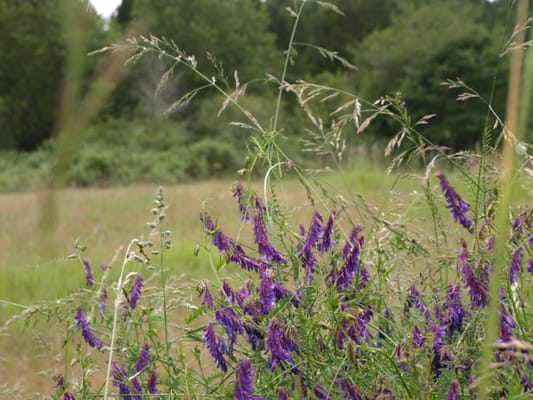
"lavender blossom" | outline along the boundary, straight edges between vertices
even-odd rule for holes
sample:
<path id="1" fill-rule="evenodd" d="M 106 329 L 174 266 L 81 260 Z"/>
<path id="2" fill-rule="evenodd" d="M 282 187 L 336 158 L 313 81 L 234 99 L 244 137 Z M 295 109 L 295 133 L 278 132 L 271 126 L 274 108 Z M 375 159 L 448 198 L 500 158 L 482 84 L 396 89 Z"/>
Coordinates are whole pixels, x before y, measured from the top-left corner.
<path id="1" fill-rule="evenodd" d="M 273 282 L 271 276 L 271 270 L 264 268 L 260 268 L 260 282 L 259 291 L 261 302 L 261 315 L 266 315 L 274 310 L 275 300 L 275 296 L 273 288 Z"/>
<path id="2" fill-rule="evenodd" d="M 250 215 L 250 211 L 244 203 L 243 201 L 244 193 L 244 189 L 241 183 L 237 183 L 233 190 L 233 197 L 237 198 L 238 203 L 239 205 L 239 209 L 241 217 L 241 221 L 246 222 L 250 222 L 251 220 Z"/>
<path id="3" fill-rule="evenodd" d="M 287 264 L 287 260 L 273 247 L 269 240 L 267 231 L 264 225 L 263 220 L 263 213 L 264 207 L 258 198 L 256 198 L 256 212 L 253 220 L 254 224 L 253 232 L 255 241 L 258 247 L 258 250 L 261 255 L 263 259 L 271 262 Z"/>
<path id="4" fill-rule="evenodd" d="M 206 326 L 204 333 L 204 341 L 207 348 L 210 354 L 216 362 L 217 367 L 221 369 L 225 374 L 227 371 L 227 364 L 224 358 L 225 346 L 224 341 L 221 337 L 217 337 L 211 323 Z"/>
<path id="5" fill-rule="evenodd" d="M 453 220 L 459 223 L 466 229 L 471 233 L 473 233 L 473 224 L 472 220 L 468 217 L 468 213 L 470 208 L 470 204 L 462 198 L 448 182 L 445 176 L 441 171 L 436 174 L 440 181 L 441 188 L 446 198 L 448 204 L 447 208 L 451 210 Z"/>
<path id="6" fill-rule="evenodd" d="M 334 228 L 334 224 L 337 211 L 333 210 L 330 215 L 326 224 L 323 235 L 322 241 L 318 246 L 318 248 L 321 253 L 325 253 L 331 250 L 335 246 L 335 242 L 332 238 Z"/>
<path id="7" fill-rule="evenodd" d="M 157 374 L 155 370 L 151 372 L 148 382 L 147 386 L 148 388 L 148 392 L 151 394 L 158 394 L 159 392 L 156 385 L 157 385 Z"/>
<path id="8" fill-rule="evenodd" d="M 207 309 L 212 310 L 216 309 L 215 308 L 214 300 L 209 290 L 208 283 L 204 280 L 200 280 L 198 286 L 197 290 L 199 291 L 198 297 L 204 296 L 204 298 L 201 304 L 206 305 Z"/>
<path id="9" fill-rule="evenodd" d="M 138 373 L 144 370 L 148 367 L 151 362 L 150 349 L 149 343 L 145 343 L 142 349 L 137 362 L 134 367 L 134 373 Z"/>
<path id="10" fill-rule="evenodd" d="M 131 395 L 130 390 L 128 384 L 128 375 L 121 366 L 117 363 L 113 361 L 112 364 L 113 385 L 119 388 L 119 395 Z M 130 398 L 132 397 L 127 397 Z"/>
<path id="11" fill-rule="evenodd" d="M 138 274 L 133 285 L 130 298 L 130 305 L 132 309 L 136 309 L 138 301 L 140 300 L 142 295 L 143 281 L 143 277 L 139 274 Z"/>
<path id="12" fill-rule="evenodd" d="M 321 215 L 316 211 L 313 216 L 312 222 L 310 226 L 307 238 L 301 251 L 298 255 L 302 261 L 302 265 L 306 271 L 306 281 L 308 285 L 313 279 L 314 272 L 317 262 L 315 255 L 313 254 L 313 250 L 317 245 L 320 239 L 322 232 L 322 224 L 323 219 Z"/>
<path id="13" fill-rule="evenodd" d="M 286 337 L 281 327 L 281 322 L 276 318 L 274 318 L 269 322 L 266 345 L 266 353 L 271 353 L 271 358 L 269 362 L 269 367 L 271 371 L 274 371 L 279 364 L 281 370 L 285 369 L 285 363 L 295 364 L 295 361 L 291 354 L 292 351 L 300 352 L 298 346 Z"/>
<path id="14" fill-rule="evenodd" d="M 91 331 L 83 313 L 81 307 L 78 307 L 76 317 L 75 316 L 76 321 L 75 328 L 81 328 L 82 332 L 82 335 L 85 340 L 91 347 L 96 348 L 101 351 L 103 347 L 103 343 L 95 337 Z"/>
<path id="15" fill-rule="evenodd" d="M 233 309 L 229 308 L 223 308 L 215 311 L 215 316 L 214 320 L 223 327 L 226 332 L 228 336 L 228 345 L 225 351 L 232 356 L 233 347 L 236 342 L 238 334 L 244 333 L 244 328 L 238 316 Z"/>
<path id="16" fill-rule="evenodd" d="M 458 400 L 459 398 L 459 383 L 455 380 L 453 380 L 450 388 L 448 392 L 448 396 L 447 399 L 450 400 Z"/>
<path id="17" fill-rule="evenodd" d="M 88 259 L 85 259 L 83 262 L 84 265 L 86 270 L 86 284 L 88 287 L 92 287 L 93 286 L 95 282 L 90 263 Z"/>
<path id="18" fill-rule="evenodd" d="M 235 400 L 253 400 L 253 393 L 254 389 L 253 384 L 254 369 L 252 368 L 249 360 L 243 358 L 239 363 L 236 369 L 235 397 Z"/>
<path id="19" fill-rule="evenodd" d="M 511 264 L 509 269 L 509 273 L 510 277 L 509 280 L 511 285 L 515 285 L 517 281 L 521 271 L 521 263 L 524 253 L 524 249 L 520 246 L 513 254 Z"/>
<path id="20" fill-rule="evenodd" d="M 461 332 L 462 330 L 463 319 L 466 317 L 467 313 L 462 306 L 461 301 L 460 289 L 458 285 L 456 286 L 449 284 L 447 291 L 447 295 L 445 299 L 444 306 L 448 311 L 448 316 L 446 320 L 450 337 L 455 332 Z"/>
<path id="21" fill-rule="evenodd" d="M 471 298 L 471 309 L 486 307 L 488 300 L 488 292 L 487 288 L 488 280 L 488 269 L 482 270 L 479 279 L 477 279 L 468 263 L 468 252 L 466 247 L 466 243 L 462 240 L 462 245 L 458 262 L 458 266 L 465 286 L 469 291 L 469 294 Z"/>

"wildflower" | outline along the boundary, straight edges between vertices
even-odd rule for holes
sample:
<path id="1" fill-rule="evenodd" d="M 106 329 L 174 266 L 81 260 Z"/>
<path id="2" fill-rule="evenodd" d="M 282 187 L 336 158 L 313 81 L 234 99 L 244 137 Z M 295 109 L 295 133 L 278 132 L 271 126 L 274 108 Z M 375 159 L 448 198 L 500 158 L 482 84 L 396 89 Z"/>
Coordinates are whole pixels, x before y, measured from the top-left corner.
<path id="1" fill-rule="evenodd" d="M 102 350 L 103 346 L 103 343 L 95 337 L 91 331 L 83 313 L 81 307 L 78 307 L 76 317 L 75 316 L 76 321 L 75 328 L 81 328 L 82 332 L 82 335 L 85 340 L 90 346 L 99 350 Z"/>
<path id="2" fill-rule="evenodd" d="M 303 247 L 302 251 L 298 255 L 302 261 L 302 265 L 306 270 L 307 278 L 305 279 L 309 285 L 313 278 L 314 270 L 317 264 L 317 260 L 313 253 L 313 250 L 317 245 L 320 239 L 322 232 L 322 227 L 321 223 L 323 220 L 322 216 L 318 212 L 314 212 L 313 219 L 311 225 L 309 229 L 308 235 Z"/>
<path id="3" fill-rule="evenodd" d="M 363 398 L 358 392 L 351 382 L 347 379 L 340 379 L 342 380 L 337 380 L 336 383 L 344 392 L 344 399 L 359 400 L 363 400 Z"/>
<path id="4" fill-rule="evenodd" d="M 60 374 L 59 373 L 55 375 L 53 377 L 56 382 L 55 386 L 54 384 L 54 389 L 59 389 L 64 390 L 65 388 L 65 384 L 64 377 Z"/>
<path id="5" fill-rule="evenodd" d="M 236 303 L 236 296 L 228 281 L 225 278 L 223 281 L 223 288 L 221 294 L 222 295 L 230 300 L 231 303 L 234 304 Z M 211 304 L 212 302 L 212 297 L 211 299 Z"/>
<path id="6" fill-rule="evenodd" d="M 205 224 L 204 225 L 208 231 L 212 232 L 215 231 L 216 228 L 214 223 L 213 222 L 211 217 L 206 213 L 200 213 L 200 221 Z"/>
<path id="7" fill-rule="evenodd" d="M 323 235 L 322 241 L 318 246 L 318 248 L 321 253 L 325 253 L 329 251 L 334 247 L 335 243 L 332 237 L 333 232 L 334 228 L 334 225 L 336 214 L 335 210 L 333 210 L 330 215 L 326 224 Z"/>
<path id="8" fill-rule="evenodd" d="M 63 400 L 75 400 L 75 399 L 74 395 L 70 392 L 65 392 L 63 396 Z"/>
<path id="9" fill-rule="evenodd" d="M 289 394 L 288 390 L 278 387 L 276 390 L 278 400 L 289 400 Z"/>
<path id="10" fill-rule="evenodd" d="M 147 386 L 148 388 L 148 392 L 151 394 L 158 394 L 159 392 L 157 389 L 156 384 L 157 386 L 157 374 L 155 370 L 151 372 L 148 382 Z"/>
<path id="11" fill-rule="evenodd" d="M 242 334 L 244 330 L 243 326 L 234 310 L 230 308 L 223 308 L 215 311 L 215 321 L 223 327 L 226 332 L 228 336 L 228 340 L 227 353 L 231 355 L 232 354 L 233 346 L 237 339 L 238 334 Z"/>
<path id="12" fill-rule="evenodd" d="M 454 332 L 461 332 L 463 320 L 466 316 L 466 312 L 461 304 L 460 293 L 459 285 L 455 286 L 451 284 L 448 286 L 447 295 L 445 299 L 444 307 L 448 309 L 448 316 L 446 320 L 448 327 L 449 335 L 453 335 Z"/>
<path id="13" fill-rule="evenodd" d="M 111 268 L 110 266 L 106 264 L 102 264 L 101 267 L 102 271 L 106 271 L 110 269 Z"/>
<path id="14" fill-rule="evenodd" d="M 250 212 L 246 205 L 243 202 L 244 193 L 244 189 L 241 183 L 237 183 L 233 191 L 233 197 L 237 198 L 239 206 L 239 209 L 241 217 L 241 221 L 246 222 L 250 222 L 251 220 L 250 216 Z"/>
<path id="15" fill-rule="evenodd" d="M 236 369 L 235 397 L 235 400 L 251 400 L 253 395 L 253 381 L 254 371 L 249 360 L 243 358 L 239 363 Z"/>
<path id="16" fill-rule="evenodd" d="M 221 369 L 224 373 L 227 372 L 227 364 L 224 358 L 225 346 L 223 339 L 221 337 L 217 337 L 214 331 L 213 327 L 210 322 L 206 327 L 204 333 L 204 341 L 207 348 L 210 354 L 216 362 L 217 367 Z"/>
<path id="17" fill-rule="evenodd" d="M 84 265 L 86 270 L 86 284 L 88 287 L 92 287 L 94 284 L 95 283 L 94 278 L 90 264 L 89 260 L 87 259 L 86 258 L 83 262 Z"/>
<path id="18" fill-rule="evenodd" d="M 128 384 L 127 385 L 128 379 L 128 375 L 121 366 L 117 363 L 113 361 L 112 363 L 113 385 L 119 388 L 119 395 L 131 395 L 130 390 Z"/>
<path id="19" fill-rule="evenodd" d="M 275 298 L 273 288 L 273 282 L 271 278 L 271 270 L 264 268 L 260 268 L 260 284 L 259 291 L 261 302 L 261 309 L 260 311 L 262 315 L 266 315 L 274 310 L 274 304 Z"/>
<path id="20" fill-rule="evenodd" d="M 453 380 L 450 388 L 448 392 L 448 395 L 447 399 L 450 400 L 458 400 L 459 390 L 459 383 L 455 380 Z"/>
<path id="21" fill-rule="evenodd" d="M 142 296 L 143 280 L 142 275 L 138 274 L 133 285 L 131 293 L 130 301 L 130 305 L 133 310 L 137 307 L 137 304 L 141 297 Z"/>
<path id="22" fill-rule="evenodd" d="M 473 223 L 467 215 L 470 208 L 470 204 L 462 198 L 448 182 L 445 176 L 441 171 L 436 174 L 440 181 L 440 185 L 448 203 L 447 208 L 451 210 L 453 220 L 459 223 L 466 229 L 471 233 L 473 233 Z"/>
<path id="23" fill-rule="evenodd" d="M 317 398 L 317 399 L 322 400 L 331 400 L 331 399 L 328 395 L 329 392 L 327 390 L 324 386 L 320 384 L 316 384 L 313 390 L 314 393 Z"/>
<path id="24" fill-rule="evenodd" d="M 281 323 L 277 318 L 273 318 L 270 322 L 268 328 L 266 348 L 266 353 L 271 353 L 271 358 L 269 362 L 270 371 L 274 371 L 278 365 L 284 370 L 284 363 L 289 363 L 294 364 L 294 360 L 291 354 L 291 351 L 299 351 L 298 346 L 287 338 L 281 328 Z"/>
<path id="25" fill-rule="evenodd" d="M 134 377 L 131 381 L 132 385 L 135 390 L 134 391 L 135 394 L 134 399 L 137 400 L 142 400 L 142 396 L 143 392 L 142 386 L 139 381 L 137 377 Z"/>
<path id="26" fill-rule="evenodd" d="M 423 348 L 425 343 L 425 338 L 424 336 L 418 327 L 419 326 L 415 326 L 413 330 L 413 347 L 414 349 Z"/>
<path id="27" fill-rule="evenodd" d="M 402 371 L 407 372 L 408 368 L 402 353 L 403 353 L 404 342 L 400 342 L 397 347 L 396 350 L 396 354 L 395 358 L 398 366 Z"/>
<path id="28" fill-rule="evenodd" d="M 335 279 L 338 292 L 342 292 L 352 286 L 358 272 L 360 251 L 364 243 L 364 238 L 358 236 L 363 227 L 359 225 L 354 228 L 350 237 L 344 247 L 343 252 L 345 263 L 338 273 Z M 361 274 L 363 282 L 368 278 L 367 273 Z"/>
<path id="29" fill-rule="evenodd" d="M 413 284 L 410 289 L 405 308 L 408 310 L 412 307 L 414 307 L 420 311 L 426 318 L 426 321 L 430 319 L 429 311 L 422 301 L 420 292 L 417 290 L 416 285 Z"/>
<path id="30" fill-rule="evenodd" d="M 521 271 L 521 264 L 522 258 L 524 254 L 524 249 L 520 246 L 513 254 L 509 272 L 510 274 L 510 284 L 513 285 L 517 282 L 519 276 Z"/>
<path id="31" fill-rule="evenodd" d="M 462 240 L 462 245 L 458 262 L 458 266 L 463 280 L 471 298 L 471 308 L 481 308 L 487 305 L 488 299 L 488 292 L 487 288 L 488 278 L 488 269 L 486 266 L 481 272 L 480 279 L 476 278 L 471 268 L 468 264 L 468 252 L 466 247 L 466 243 Z"/>
<path id="32" fill-rule="evenodd" d="M 142 349 L 137 362 L 135 365 L 134 370 L 135 373 L 139 373 L 147 368 L 151 361 L 151 357 L 149 351 L 150 347 L 148 343 L 145 343 Z"/>
<path id="33" fill-rule="evenodd" d="M 446 334 L 447 332 L 447 326 L 440 326 L 432 322 L 431 325 L 431 329 L 435 336 L 433 346 L 433 352 L 434 354 L 432 366 L 434 371 L 437 376 L 440 375 L 440 371 L 443 367 L 442 362 L 447 360 L 451 360 L 451 355 L 444 352 Z"/>
<path id="34" fill-rule="evenodd" d="M 237 264 L 244 270 L 257 272 L 265 264 L 261 261 L 248 256 L 244 251 L 240 245 L 236 245 L 233 250 L 232 256 L 231 254 L 230 258 L 230 262 L 231 261 Z"/>
<path id="35" fill-rule="evenodd" d="M 528 261 L 528 265 L 527 270 L 528 272 L 533 274 L 533 258 L 532 258 Z"/>
<path id="36" fill-rule="evenodd" d="M 505 308 L 502 308 L 500 315 L 500 329 L 501 333 L 500 337 L 498 341 L 499 343 L 503 343 L 507 342 L 511 340 L 513 336 L 513 331 L 516 326 L 516 323 L 509 313 L 507 312 Z"/>
<path id="37" fill-rule="evenodd" d="M 208 309 L 213 310 L 215 309 L 214 300 L 210 292 L 208 287 L 208 283 L 204 280 L 200 280 L 197 290 L 199 291 L 198 297 L 204 296 L 204 298 L 201 304 L 206 305 Z"/>
<path id="38" fill-rule="evenodd" d="M 258 250 L 264 259 L 271 262 L 279 262 L 287 264 L 287 260 L 273 247 L 269 240 L 267 231 L 264 225 L 263 220 L 263 213 L 264 207 L 258 198 L 256 198 L 256 211 L 253 222 L 254 222 L 254 226 L 253 231 L 255 242 L 258 246 Z"/>

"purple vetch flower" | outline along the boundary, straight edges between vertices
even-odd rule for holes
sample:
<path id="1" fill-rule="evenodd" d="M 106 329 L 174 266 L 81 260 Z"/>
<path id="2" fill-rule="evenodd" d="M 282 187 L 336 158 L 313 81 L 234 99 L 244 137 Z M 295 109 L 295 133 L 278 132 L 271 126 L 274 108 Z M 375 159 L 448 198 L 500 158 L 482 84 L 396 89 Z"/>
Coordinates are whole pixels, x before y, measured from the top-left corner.
<path id="1" fill-rule="evenodd" d="M 233 191 L 233 197 L 238 199 L 237 200 L 239 205 L 239 209 L 241 217 L 241 221 L 246 222 L 250 222 L 251 220 L 250 215 L 250 211 L 246 206 L 243 201 L 244 193 L 244 189 L 241 183 L 237 183 L 234 188 Z"/>
<path id="2" fill-rule="evenodd" d="M 533 274 L 533 258 L 532 258 L 528 261 L 528 265 L 527 270 L 528 272 Z"/>
<path id="3" fill-rule="evenodd" d="M 364 399 L 358 392 L 351 382 L 347 379 L 341 379 L 336 381 L 336 384 L 344 391 L 344 395 L 343 399 L 358 400 L 364 400 Z"/>
<path id="4" fill-rule="evenodd" d="M 223 281 L 223 285 L 221 293 L 221 295 L 229 300 L 231 304 L 237 304 L 236 297 L 236 295 L 228 281 L 225 278 Z"/>
<path id="5" fill-rule="evenodd" d="M 341 292 L 351 287 L 353 284 L 359 270 L 359 260 L 360 252 L 364 243 L 364 237 L 358 235 L 362 230 L 362 226 L 358 225 L 353 230 L 348 241 L 347 242 L 344 247 L 343 252 L 345 263 L 338 272 L 335 281 L 338 291 Z M 360 273 L 360 282 L 364 282 L 368 279 L 368 275 L 365 271 Z"/>
<path id="6" fill-rule="evenodd" d="M 64 378 L 62 374 L 59 373 L 55 375 L 53 377 L 55 381 L 54 389 L 59 389 L 64 390 L 65 388 L 65 382 Z"/>
<path id="7" fill-rule="evenodd" d="M 450 388 L 448 392 L 448 396 L 447 399 L 450 400 L 458 400 L 459 398 L 459 383 L 455 380 L 453 380 Z"/>
<path id="8" fill-rule="evenodd" d="M 510 283 L 512 285 L 516 284 L 517 281 L 521 271 L 521 266 L 522 258 L 524 254 L 524 250 L 523 247 L 519 247 L 513 254 L 511 264 L 509 269 Z"/>
<path id="9" fill-rule="evenodd" d="M 287 389 L 282 388 L 278 387 L 276 390 L 278 400 L 289 400 L 289 393 Z"/>
<path id="10" fill-rule="evenodd" d="M 349 328 L 348 333 L 352 340 L 359 344 L 364 342 L 368 343 L 370 337 L 370 333 L 368 330 L 368 325 L 373 315 L 373 309 L 369 308 L 355 318 L 355 324 Z"/>
<path id="11" fill-rule="evenodd" d="M 137 362 L 134 367 L 134 371 L 136 374 L 144 370 L 148 367 L 151 362 L 150 349 L 149 343 L 145 343 L 142 349 Z"/>
<path id="12" fill-rule="evenodd" d="M 404 343 L 400 342 L 397 347 L 396 350 L 396 354 L 395 359 L 397 363 L 398 368 L 403 371 L 407 373 L 408 369 L 407 365 L 403 356 L 403 351 Z"/>
<path id="13" fill-rule="evenodd" d="M 462 198 L 448 182 L 445 176 L 441 171 L 436 174 L 440 181 L 440 185 L 448 203 L 447 207 L 452 213 L 452 217 L 454 221 L 459 223 L 466 229 L 471 233 L 473 233 L 473 224 L 472 220 L 468 217 L 468 213 L 470 208 L 470 204 Z"/>
<path id="14" fill-rule="evenodd" d="M 330 400 L 332 399 L 328 396 L 329 392 L 324 386 L 318 383 L 317 383 L 314 388 L 313 391 L 317 399 L 322 400 Z"/>
<path id="15" fill-rule="evenodd" d="M 84 265 L 86 270 L 86 284 L 88 287 L 92 287 L 93 286 L 95 282 L 90 263 L 88 259 L 85 259 L 83 262 Z"/>
<path id="16" fill-rule="evenodd" d="M 334 224 L 336 216 L 336 212 L 337 211 L 333 210 L 330 215 L 326 224 L 323 235 L 321 244 L 319 242 L 318 248 L 321 253 L 325 253 L 331 250 L 335 246 L 335 242 L 332 238 L 334 228 Z"/>
<path id="17" fill-rule="evenodd" d="M 295 364 L 295 361 L 290 352 L 299 352 L 299 349 L 297 345 L 286 337 L 282 329 L 281 323 L 277 318 L 273 318 L 269 323 L 266 343 L 266 349 L 265 354 L 269 353 L 271 354 L 271 358 L 269 362 L 269 367 L 272 372 L 279 365 L 282 370 L 285 369 L 285 363 Z"/>
<path id="18" fill-rule="evenodd" d="M 264 259 L 271 262 L 287 264 L 287 260 L 273 247 L 269 240 L 267 231 L 263 221 L 263 213 L 264 207 L 260 202 L 259 198 L 256 198 L 256 212 L 253 221 L 254 222 L 253 233 L 255 241 L 258 247 L 258 250 L 262 257 Z"/>
<path id="19" fill-rule="evenodd" d="M 304 244 L 303 249 L 299 252 L 298 257 L 301 257 L 302 265 L 306 271 L 306 281 L 308 285 L 313 279 L 314 271 L 317 264 L 317 259 L 313 253 L 313 249 L 317 246 L 322 234 L 322 224 L 323 218 L 318 212 L 314 212 L 313 219 L 308 232 L 307 238 Z"/>
<path id="20" fill-rule="evenodd" d="M 204 225 L 208 231 L 212 232 L 215 231 L 216 228 L 214 223 L 213 222 L 211 217 L 206 213 L 200 213 L 200 220 Z"/>
<path id="21" fill-rule="evenodd" d="M 447 326 L 440 326 L 432 322 L 431 325 L 431 330 L 435 336 L 433 344 L 433 353 L 434 353 L 432 366 L 434 372 L 436 376 L 440 376 L 440 371 L 443 367 L 442 361 L 448 361 L 452 360 L 452 355 L 444 351 L 446 335 L 447 335 Z"/>
<path id="22" fill-rule="evenodd" d="M 458 261 L 459 270 L 466 288 L 468 289 L 471 300 L 471 309 L 481 308 L 487 305 L 488 299 L 488 292 L 487 288 L 488 282 L 488 267 L 483 267 L 481 268 L 479 280 L 475 275 L 468 263 L 468 252 L 465 241 L 462 241 L 462 244 Z"/>
<path id="23" fill-rule="evenodd" d="M 261 315 L 266 315 L 274 310 L 275 301 L 275 297 L 273 287 L 273 282 L 271 276 L 271 270 L 264 267 L 260 269 L 260 280 L 259 293 L 261 301 Z"/>
<path id="24" fill-rule="evenodd" d="M 200 280 L 197 289 L 199 293 L 197 297 L 205 296 L 201 304 L 206 305 L 207 309 L 212 310 L 216 309 L 215 308 L 214 300 L 209 290 L 208 283 L 204 280 Z"/>
<path id="25" fill-rule="evenodd" d="M 429 311 L 422 301 L 420 292 L 417 289 L 415 284 L 413 284 L 410 289 L 409 292 L 405 307 L 408 311 L 412 307 L 414 307 L 420 311 L 425 317 L 429 321 L 431 317 L 430 316 Z"/>
<path id="26" fill-rule="evenodd" d="M 65 392 L 63 395 L 63 400 L 75 400 L 75 399 L 74 395 L 70 392 Z"/>
<path id="27" fill-rule="evenodd" d="M 253 384 L 254 371 L 249 360 L 243 358 L 239 363 L 236 369 L 235 397 L 235 400 L 253 400 L 253 393 L 254 389 Z"/>
<path id="28" fill-rule="evenodd" d="M 99 267 L 103 270 L 101 271 L 106 271 L 110 269 L 111 267 L 107 264 L 103 264 Z"/>
<path id="29" fill-rule="evenodd" d="M 290 291 L 277 282 L 273 280 L 273 290 L 275 298 L 276 301 L 287 297 L 290 297 L 291 303 L 296 307 L 298 307 L 300 302 L 299 298 Z"/>
<path id="30" fill-rule="evenodd" d="M 204 342 L 210 354 L 216 362 L 217 367 L 221 369 L 225 374 L 227 371 L 227 364 L 224 358 L 225 347 L 224 340 L 216 335 L 213 327 L 210 322 L 206 327 L 204 333 Z"/>
<path id="31" fill-rule="evenodd" d="M 413 330 L 413 340 L 412 338 L 413 344 L 413 349 L 416 349 L 423 348 L 425 344 L 425 338 L 424 336 L 418 327 L 419 326 L 415 326 Z"/>
<path id="32" fill-rule="evenodd" d="M 134 377 L 131 381 L 132 385 L 134 389 L 134 395 L 135 393 L 134 399 L 137 400 L 142 400 L 142 396 L 143 392 L 142 386 L 139 381 L 137 377 Z"/>
<path id="33" fill-rule="evenodd" d="M 82 332 L 82 335 L 85 340 L 91 347 L 96 348 L 101 351 L 103 347 L 103 343 L 95 337 L 91 331 L 81 308 L 82 307 L 78 307 L 76 317 L 75 316 L 76 321 L 75 328 L 81 328 Z"/>
<path id="34" fill-rule="evenodd" d="M 236 342 L 238 334 L 244 333 L 244 328 L 238 316 L 233 309 L 229 308 L 223 308 L 215 311 L 215 316 L 214 320 L 223 327 L 226 332 L 228 336 L 228 345 L 226 348 L 226 352 L 231 356 L 233 352 L 233 347 Z"/>
<path id="35" fill-rule="evenodd" d="M 130 298 L 130 305 L 132 309 L 136 309 L 138 301 L 141 299 L 142 293 L 142 289 L 144 285 L 142 275 L 138 274 L 137 275 L 133 285 Z"/>
<path id="36" fill-rule="evenodd" d="M 492 252 L 492 251 L 494 247 L 494 236 L 489 236 L 486 240 L 487 248 L 487 252 Z"/>
<path id="37" fill-rule="evenodd" d="M 113 361 L 112 364 L 113 385 L 119 388 L 119 394 L 122 395 L 131 395 L 131 393 L 128 384 L 128 376 L 124 369 L 117 363 Z M 130 396 L 126 398 L 131 398 Z"/>
<path id="38" fill-rule="evenodd" d="M 465 318 L 467 314 L 463 307 L 461 303 L 461 297 L 459 285 L 455 285 L 449 284 L 446 297 L 444 303 L 444 308 L 448 310 L 448 315 L 446 321 L 450 337 L 455 332 L 461 332 L 462 330 L 463 319 Z"/>
<path id="39" fill-rule="evenodd" d="M 236 245 L 230 257 L 230 261 L 231 261 L 239 265 L 243 270 L 250 271 L 258 272 L 261 267 L 265 265 L 262 261 L 253 258 L 247 255 L 240 245 Z"/>
<path id="40" fill-rule="evenodd" d="M 498 343 L 504 343 L 510 341 L 513 337 L 513 331 L 516 326 L 516 322 L 514 320 L 503 306 L 500 312 L 500 328 L 501 334 L 499 340 L 498 338 Z"/>
<path id="41" fill-rule="evenodd" d="M 150 374 L 150 375 L 147 386 L 149 394 L 158 394 L 159 392 L 156 385 L 157 385 L 157 373 L 154 369 Z"/>

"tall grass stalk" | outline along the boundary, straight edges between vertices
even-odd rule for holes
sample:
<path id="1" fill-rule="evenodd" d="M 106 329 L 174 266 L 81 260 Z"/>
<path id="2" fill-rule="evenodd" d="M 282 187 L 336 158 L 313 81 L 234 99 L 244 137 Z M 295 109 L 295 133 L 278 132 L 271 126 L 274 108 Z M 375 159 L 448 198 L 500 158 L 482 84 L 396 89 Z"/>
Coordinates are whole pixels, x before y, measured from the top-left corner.
<path id="1" fill-rule="evenodd" d="M 503 130 L 509 132 L 504 136 L 502 156 L 502 192 L 500 205 L 497 212 L 495 224 L 496 233 L 495 260 L 491 279 L 489 285 L 489 309 L 483 350 L 480 362 L 480 379 L 479 392 L 482 398 L 488 398 L 489 383 L 493 377 L 494 371 L 490 368 L 494 350 L 494 344 L 498 336 L 498 330 L 500 295 L 499 291 L 503 284 L 506 247 L 509 228 L 510 210 L 514 195 L 516 166 L 515 161 L 515 149 L 525 135 L 527 117 L 530 111 L 533 72 L 532 53 L 530 47 L 523 47 L 526 40 L 526 29 L 521 29 L 516 36 L 515 48 L 512 54 L 508 91 L 506 123 Z M 529 0 L 518 0 L 516 21 L 518 27 L 526 27 L 530 23 L 528 19 L 529 11 Z M 530 29 L 530 35 L 533 39 L 533 30 Z M 524 67 L 524 57 L 526 62 Z"/>

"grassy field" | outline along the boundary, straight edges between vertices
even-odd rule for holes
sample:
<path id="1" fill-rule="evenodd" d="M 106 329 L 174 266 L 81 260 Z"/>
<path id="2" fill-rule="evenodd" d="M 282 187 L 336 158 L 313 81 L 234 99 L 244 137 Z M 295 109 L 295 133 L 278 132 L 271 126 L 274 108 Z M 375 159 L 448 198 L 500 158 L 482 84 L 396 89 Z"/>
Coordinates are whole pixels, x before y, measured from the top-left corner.
<path id="1" fill-rule="evenodd" d="M 72 189 L 55 192 L 56 213 L 52 215 L 46 205 L 50 195 L 44 192 L 32 193 L 16 193 L 0 195 L 0 241 L 2 245 L 0 260 L 0 320 L 4 322 L 27 306 L 46 300 L 53 300 L 69 293 L 85 284 L 85 273 L 80 263 L 66 260 L 77 242 L 88 247 L 82 257 L 89 259 L 95 269 L 102 264 L 119 265 L 125 247 L 133 237 L 147 238 L 148 230 L 146 223 L 151 219 L 150 210 L 157 187 L 147 185 L 108 189 Z M 420 184 L 420 175 L 385 175 L 380 167 L 366 166 L 342 175 L 321 175 L 322 188 L 313 184 L 310 188 L 320 194 L 326 191 L 337 203 L 335 207 L 345 207 L 353 221 L 369 226 L 374 222 L 370 215 L 383 216 L 400 228 L 405 225 L 418 226 L 417 233 L 421 238 L 427 237 L 429 210 L 425 202 Z M 210 268 L 205 255 L 193 256 L 195 245 L 204 241 L 198 216 L 202 210 L 208 211 L 229 236 L 234 237 L 243 228 L 238 216 L 238 209 L 231 192 L 233 181 L 212 181 L 164 188 L 168 206 L 166 229 L 172 230 L 174 244 L 165 264 L 174 276 L 184 274 L 183 286 L 211 275 Z M 38 372 L 55 367 L 49 361 L 61 362 L 61 339 L 55 335 L 57 327 L 47 325 L 46 321 L 36 319 L 32 325 L 27 327 L 18 322 L 0 335 L 0 378 L 0 396 L 11 399 L 14 393 L 1 391 L 8 387 L 23 390 L 50 392 L 53 385 L 49 376 Z M 290 211 L 292 220 L 307 225 L 313 208 L 308 200 L 303 186 L 293 177 L 277 185 L 278 198 Z M 53 229 L 43 223 L 52 216 Z M 262 181 L 253 186 L 262 194 Z M 527 191 L 520 195 L 527 200 Z M 243 240 L 250 240 L 245 231 Z M 435 194 L 439 190 L 434 183 Z"/>

